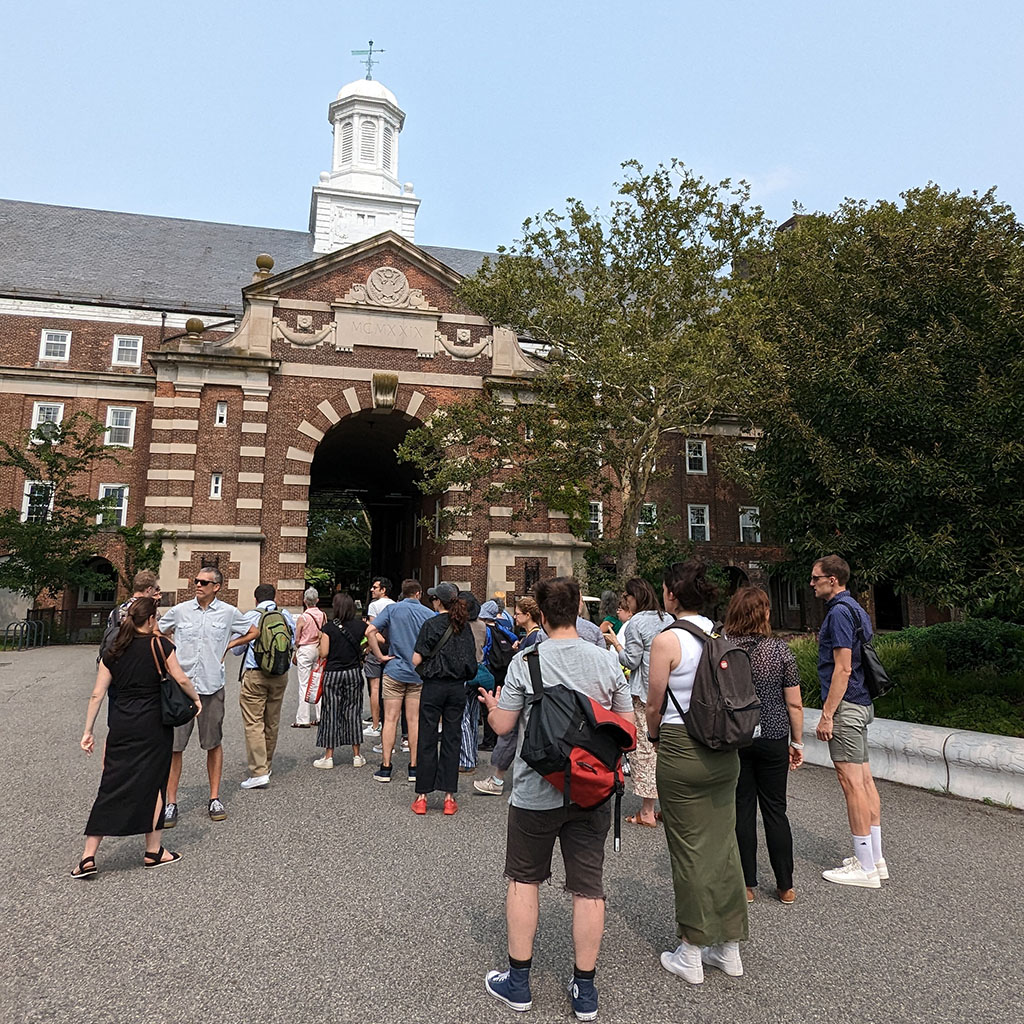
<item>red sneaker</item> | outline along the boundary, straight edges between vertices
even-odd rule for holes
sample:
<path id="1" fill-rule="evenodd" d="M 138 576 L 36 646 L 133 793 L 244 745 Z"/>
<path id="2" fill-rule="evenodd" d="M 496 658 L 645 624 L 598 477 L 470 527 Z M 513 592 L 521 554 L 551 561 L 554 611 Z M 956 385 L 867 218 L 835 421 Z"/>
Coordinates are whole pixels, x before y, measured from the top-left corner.
<path id="1" fill-rule="evenodd" d="M 413 812 L 419 815 L 425 815 L 427 812 L 427 802 L 426 795 L 420 794 L 414 801 L 411 806 Z"/>
<path id="2" fill-rule="evenodd" d="M 445 799 L 444 803 L 443 812 L 446 815 L 454 815 L 458 810 L 458 805 L 456 801 L 450 797 Z"/>

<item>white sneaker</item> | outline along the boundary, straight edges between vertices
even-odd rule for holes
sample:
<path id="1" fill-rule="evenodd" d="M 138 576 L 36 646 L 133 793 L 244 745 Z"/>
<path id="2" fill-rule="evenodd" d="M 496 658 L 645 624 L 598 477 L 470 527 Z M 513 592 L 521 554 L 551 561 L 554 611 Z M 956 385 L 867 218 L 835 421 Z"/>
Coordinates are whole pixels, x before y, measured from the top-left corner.
<path id="1" fill-rule="evenodd" d="M 504 782 L 492 776 L 482 780 L 474 780 L 473 784 L 475 791 L 486 794 L 499 796 L 504 794 Z"/>
<path id="2" fill-rule="evenodd" d="M 353 767 L 357 768 L 365 766 L 367 762 L 364 756 L 358 755 L 354 755 L 352 762 Z"/>
<path id="3" fill-rule="evenodd" d="M 374 728 L 371 724 L 364 727 L 363 732 L 363 736 L 370 738 L 376 738 L 381 736 L 381 728 Z"/>
<path id="4" fill-rule="evenodd" d="M 662 953 L 660 958 L 663 968 L 670 972 L 679 976 L 689 983 L 694 985 L 704 983 L 704 972 L 700 947 L 683 941 L 675 951 Z"/>
<path id="5" fill-rule="evenodd" d="M 409 752 L 410 748 L 408 739 L 403 739 L 402 742 L 401 748 L 403 752 Z"/>
<path id="6" fill-rule="evenodd" d="M 743 971 L 738 942 L 734 941 L 701 948 L 701 958 L 704 963 L 717 968 L 732 977 L 739 977 L 743 975 Z"/>
<path id="7" fill-rule="evenodd" d="M 268 774 L 251 777 L 241 781 L 240 788 L 245 789 L 265 788 L 269 784 L 270 776 L 268 772 Z"/>
<path id="8" fill-rule="evenodd" d="M 881 887 L 879 872 L 875 869 L 865 871 L 856 857 L 850 857 L 845 860 L 840 868 L 830 869 L 822 872 L 822 877 L 826 880 L 839 884 L 856 886 L 876 889 Z"/>
<path id="9" fill-rule="evenodd" d="M 313 767 L 320 769 L 334 769 L 334 761 L 333 757 L 324 757 L 313 761 Z"/>

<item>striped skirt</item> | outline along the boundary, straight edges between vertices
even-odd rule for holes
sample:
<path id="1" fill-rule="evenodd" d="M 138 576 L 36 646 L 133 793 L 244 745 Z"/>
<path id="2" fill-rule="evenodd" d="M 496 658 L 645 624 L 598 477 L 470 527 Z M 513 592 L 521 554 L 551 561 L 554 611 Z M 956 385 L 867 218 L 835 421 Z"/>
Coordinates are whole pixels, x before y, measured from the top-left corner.
<path id="1" fill-rule="evenodd" d="M 363 738 L 361 720 L 363 676 L 358 664 L 345 670 L 324 672 L 320 716 L 317 737 L 317 746 L 328 748 L 361 743 Z"/>

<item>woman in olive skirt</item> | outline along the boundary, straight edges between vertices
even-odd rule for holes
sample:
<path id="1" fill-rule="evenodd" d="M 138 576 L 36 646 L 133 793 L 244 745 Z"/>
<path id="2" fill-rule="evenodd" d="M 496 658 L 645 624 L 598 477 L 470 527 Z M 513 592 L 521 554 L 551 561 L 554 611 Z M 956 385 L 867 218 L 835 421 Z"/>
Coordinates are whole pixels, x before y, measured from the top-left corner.
<path id="1" fill-rule="evenodd" d="M 173 728 L 163 724 L 160 691 L 162 666 L 201 710 L 200 699 L 176 659 L 174 643 L 156 634 L 156 600 L 144 596 L 131 603 L 115 641 L 99 665 L 96 682 L 89 704 L 80 746 L 90 756 L 95 749 L 94 724 L 104 697 L 109 695 L 108 728 L 99 790 L 86 826 L 86 840 L 82 858 L 71 874 L 76 878 L 86 878 L 96 874 L 96 854 L 104 836 L 145 835 L 145 867 L 154 867 L 176 862 L 182 855 L 164 850 L 160 843 L 167 782 L 171 759 Z"/>
<path id="2" fill-rule="evenodd" d="M 735 791 L 740 768 L 737 751 L 714 751 L 690 738 L 676 704 L 687 713 L 703 642 L 684 630 L 670 628 L 654 638 L 651 651 L 647 716 L 649 738 L 658 748 L 657 782 L 673 878 L 678 949 L 661 954 L 664 968 L 694 985 L 703 982 L 705 963 L 731 976 L 743 975 L 738 943 L 748 937 L 747 907 L 744 882 L 735 830 Z M 673 565 L 664 575 L 664 607 L 678 619 L 688 619 L 708 632 L 714 624 L 700 612 L 715 601 L 716 588 L 707 580 L 703 563 L 692 561 Z"/>

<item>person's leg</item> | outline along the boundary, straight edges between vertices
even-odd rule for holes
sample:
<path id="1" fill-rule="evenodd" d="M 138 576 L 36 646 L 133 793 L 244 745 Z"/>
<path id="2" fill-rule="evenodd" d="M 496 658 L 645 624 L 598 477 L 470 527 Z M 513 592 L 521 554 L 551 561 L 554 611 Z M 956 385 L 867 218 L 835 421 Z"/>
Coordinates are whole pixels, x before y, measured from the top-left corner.
<path id="1" fill-rule="evenodd" d="M 387 680 L 382 691 L 384 715 L 384 722 L 382 732 L 382 766 L 391 767 L 392 751 L 395 745 L 396 735 L 403 704 L 403 697 L 388 697 Z"/>
<path id="2" fill-rule="evenodd" d="M 174 751 L 171 758 L 170 767 L 167 784 L 167 804 L 176 804 L 178 797 L 178 789 L 182 772 L 183 764 L 183 751 Z"/>
<path id="3" fill-rule="evenodd" d="M 223 765 L 223 748 L 221 744 L 207 751 L 207 766 L 210 788 L 210 800 L 219 799 L 219 790 L 222 777 Z"/>
<path id="4" fill-rule="evenodd" d="M 647 739 L 646 705 L 636 696 L 633 696 L 633 713 L 637 731 L 637 747 L 630 755 L 630 776 L 636 795 L 640 796 L 642 801 L 641 810 L 635 818 L 649 825 L 655 825 L 655 802 L 657 798 L 656 772 L 657 754 L 653 746 Z"/>
<path id="5" fill-rule="evenodd" d="M 846 762 L 836 762 L 835 767 L 839 782 L 845 796 L 850 829 L 853 834 L 859 836 L 869 835 L 872 816 L 872 806 L 865 778 L 865 765 Z"/>
<path id="6" fill-rule="evenodd" d="M 573 895 L 573 917 L 572 930 L 575 955 L 575 966 L 582 971 L 592 971 L 596 969 L 596 963 L 603 934 L 605 913 L 605 900 L 588 898 L 580 895 Z"/>
<path id="7" fill-rule="evenodd" d="M 760 806 L 769 858 L 779 892 L 785 892 L 793 888 L 793 847 L 791 827 L 787 815 L 787 788 L 789 771 L 788 738 L 774 740 L 760 740 L 754 742 L 758 749 L 758 767 L 756 776 L 757 798 Z M 737 836 L 739 836 L 739 821 L 737 821 Z M 743 759 L 741 750 L 741 777 Z"/>
<path id="8" fill-rule="evenodd" d="M 268 771 L 268 754 L 266 741 L 264 716 L 266 712 L 267 700 L 266 678 L 257 668 L 244 671 L 240 686 L 239 702 L 243 726 L 249 774 L 253 777 L 266 775 Z"/>
<path id="9" fill-rule="evenodd" d="M 757 885 L 757 865 L 756 861 L 757 847 L 756 820 L 757 796 L 757 770 L 755 749 L 761 741 L 755 740 L 752 746 L 739 751 L 740 769 L 736 791 L 736 834 L 746 888 L 755 889 Z"/>
<path id="10" fill-rule="evenodd" d="M 411 758 L 414 754 L 417 760 L 417 768 L 415 790 L 417 794 L 425 795 L 432 792 L 437 788 L 438 757 L 438 723 L 442 716 L 444 705 L 443 685 L 430 682 L 424 684 L 419 695 L 417 715 L 417 747 L 415 752 L 410 751 Z M 412 716 L 411 709 L 408 713 L 411 724 Z"/>
<path id="11" fill-rule="evenodd" d="M 519 961 L 529 961 L 532 957 L 533 947 L 539 920 L 539 883 L 526 883 L 510 880 L 507 888 L 506 907 L 509 958 Z"/>
<path id="12" fill-rule="evenodd" d="M 462 682 L 452 682 L 443 684 L 442 728 L 436 781 L 436 788 L 444 792 L 448 798 L 454 799 L 458 784 L 460 752 L 463 716 L 465 705 L 465 688 Z"/>
<path id="13" fill-rule="evenodd" d="M 477 736 L 480 704 L 475 693 L 463 697 L 463 709 L 460 724 L 460 739 L 459 766 L 465 768 L 475 768 L 477 764 Z"/>
<path id="14" fill-rule="evenodd" d="M 380 685 L 380 676 L 369 678 L 369 692 L 372 728 L 377 731 L 381 728 Z"/>
<path id="15" fill-rule="evenodd" d="M 311 725 L 313 716 L 313 706 L 305 700 L 306 690 L 312 670 L 316 663 L 318 656 L 317 645 L 309 644 L 298 648 L 296 655 L 296 663 L 298 687 L 298 702 L 294 724 L 302 726 Z"/>
<path id="16" fill-rule="evenodd" d="M 404 705 L 408 724 L 408 733 L 410 752 L 410 768 L 417 768 L 417 750 L 419 731 L 419 707 L 421 696 L 421 687 L 412 687 L 407 691 Z M 437 721 L 435 720 L 434 728 L 436 729 Z"/>
<path id="17" fill-rule="evenodd" d="M 270 678 L 265 681 L 266 703 L 264 714 L 264 729 L 267 767 L 268 771 L 272 768 L 273 760 L 279 735 L 280 723 L 283 704 L 288 682 L 288 674 L 277 677 Z"/>

